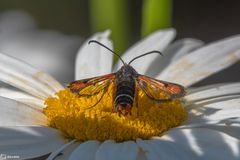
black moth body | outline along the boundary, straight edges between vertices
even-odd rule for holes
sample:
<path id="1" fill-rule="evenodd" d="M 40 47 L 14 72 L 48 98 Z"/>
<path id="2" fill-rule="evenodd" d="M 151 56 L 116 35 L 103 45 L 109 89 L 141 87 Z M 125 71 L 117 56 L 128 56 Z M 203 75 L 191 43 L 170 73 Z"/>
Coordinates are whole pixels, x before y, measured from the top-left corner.
<path id="1" fill-rule="evenodd" d="M 135 88 L 136 88 L 135 84 L 136 84 L 135 80 L 137 76 L 137 73 L 134 68 L 129 65 L 126 64 L 125 66 L 124 64 L 118 72 L 116 72 L 116 87 L 114 104 L 115 110 L 124 115 L 129 114 L 127 113 L 131 114 L 131 109 L 133 106 L 135 94 Z"/>

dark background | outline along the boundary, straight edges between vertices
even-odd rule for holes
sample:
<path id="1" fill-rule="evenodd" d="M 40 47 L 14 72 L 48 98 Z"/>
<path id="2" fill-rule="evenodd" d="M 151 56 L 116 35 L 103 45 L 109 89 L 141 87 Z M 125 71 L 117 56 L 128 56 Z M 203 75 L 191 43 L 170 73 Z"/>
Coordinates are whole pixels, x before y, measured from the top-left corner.
<path id="1" fill-rule="evenodd" d="M 236 0 L 228 0 L 230 1 L 222 0 L 203 0 L 199 1 L 187 0 L 175 0 L 173 7 L 174 12 L 173 13 L 173 26 L 177 29 L 178 33 L 177 38 L 189 37 L 193 37 L 202 40 L 207 43 L 233 35 L 240 33 L 240 1 Z M 240 61 L 238 63 L 229 68 L 228 68 L 221 72 L 209 77 L 209 78 L 205 79 L 197 84 L 195 85 L 202 85 L 217 82 L 231 82 L 240 81 Z"/>
<path id="2" fill-rule="evenodd" d="M 202 40 L 207 43 L 240 33 L 240 1 L 236 0 L 203 0 L 199 1 L 189 0 L 173 0 L 173 16 L 172 25 L 177 31 L 177 39 L 191 37 Z M 91 31 L 89 16 L 89 9 L 88 5 L 89 1 L 85 0 L 70 0 L 66 1 L 62 0 L 43 0 L 39 1 L 25 0 L 13 0 L 9 1 L 5 0 L 0 0 L 0 12 L 17 9 L 18 10 L 23 10 L 31 14 L 36 21 L 40 29 L 51 29 L 59 31 L 66 34 L 75 35 L 85 38 L 92 34 Z M 197 85 L 209 84 L 217 82 L 232 82 L 240 80 L 240 63 L 239 63 L 198 83 Z M 140 29 L 139 27 L 141 23 L 141 1 L 137 0 L 131 0 L 129 4 L 131 9 L 130 11 L 131 15 L 129 26 L 132 31 L 132 40 L 130 45 L 137 41 L 140 37 Z M 73 72 L 70 77 L 69 79 L 73 79 Z M 72 56 L 71 60 L 74 59 L 73 53 Z M 74 53 L 77 50 L 73 50 Z"/>
<path id="3" fill-rule="evenodd" d="M 194 37 L 202 40 L 206 42 L 212 41 L 231 35 L 239 33 L 240 23 L 240 1 L 236 0 L 203 0 L 199 1 L 187 0 L 173 0 L 173 21 L 172 23 L 173 27 L 177 29 L 178 33 L 178 38 L 189 37 Z M 52 1 L 44 0 L 39 1 L 25 0 L 10 0 L 12 1 L 4 0 L 0 0 L 0 11 L 3 12 L 3 11 L 17 9 L 24 10 L 31 14 L 41 28 L 53 29 L 61 31 L 68 34 L 75 34 L 86 37 L 91 34 L 89 16 L 89 12 L 88 1 L 84 0 L 70 0 L 66 1 L 62 0 L 50 0 Z M 130 6 L 131 20 L 129 26 L 134 28 L 133 29 L 135 33 L 138 37 L 140 23 L 141 9 L 141 0 L 131 0 L 129 4 Z"/>

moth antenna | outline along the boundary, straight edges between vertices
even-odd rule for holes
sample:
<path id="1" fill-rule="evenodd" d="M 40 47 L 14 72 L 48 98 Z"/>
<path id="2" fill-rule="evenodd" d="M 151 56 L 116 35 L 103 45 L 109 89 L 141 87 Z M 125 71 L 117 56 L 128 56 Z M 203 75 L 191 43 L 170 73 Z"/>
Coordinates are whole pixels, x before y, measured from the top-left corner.
<path id="1" fill-rule="evenodd" d="M 150 54 L 157 53 L 162 56 L 163 56 L 162 52 L 155 50 L 148 52 L 138 56 L 134 58 L 128 63 L 129 65 L 134 61 L 137 59 Z"/>
<path id="2" fill-rule="evenodd" d="M 95 40 L 90 40 L 88 43 L 88 44 L 95 43 L 103 47 L 111 52 L 117 56 L 123 64 L 124 66 L 126 64 L 123 60 L 120 55 L 119 55 L 115 52 L 103 44 Z"/>

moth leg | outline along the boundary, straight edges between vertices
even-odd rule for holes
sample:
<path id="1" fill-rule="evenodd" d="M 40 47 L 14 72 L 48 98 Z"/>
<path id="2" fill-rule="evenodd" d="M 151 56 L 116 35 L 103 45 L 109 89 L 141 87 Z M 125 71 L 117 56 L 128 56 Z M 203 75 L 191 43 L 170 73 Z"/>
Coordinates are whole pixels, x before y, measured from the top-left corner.
<path id="1" fill-rule="evenodd" d="M 101 90 L 97 92 L 96 92 L 93 94 L 79 94 L 78 92 L 78 96 L 85 97 L 89 97 L 94 96 L 100 93 L 101 91 Z"/>
<path id="2" fill-rule="evenodd" d="M 115 84 L 113 85 L 112 96 L 112 113 L 115 112 L 115 104 L 116 92 L 116 82 L 114 82 Z"/>
<path id="3" fill-rule="evenodd" d="M 96 106 L 102 99 L 107 91 L 110 84 L 110 83 L 109 81 L 106 87 L 105 87 L 100 99 L 93 105 L 90 107 L 89 107 L 85 109 L 90 109 Z"/>
<path id="4" fill-rule="evenodd" d="M 139 91 L 138 86 L 139 88 L 138 83 L 136 83 L 135 94 L 135 102 L 136 106 L 137 116 L 139 116 L 139 107 L 138 102 L 139 104 L 138 99 L 138 93 Z"/>

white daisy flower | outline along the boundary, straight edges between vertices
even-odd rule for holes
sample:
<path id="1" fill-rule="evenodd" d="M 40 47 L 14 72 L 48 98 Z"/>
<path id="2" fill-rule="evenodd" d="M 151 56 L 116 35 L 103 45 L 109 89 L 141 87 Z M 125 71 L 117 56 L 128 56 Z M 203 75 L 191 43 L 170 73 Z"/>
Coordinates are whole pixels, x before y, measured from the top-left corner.
<path id="1" fill-rule="evenodd" d="M 4 88 L 0 88 L 0 102 L 1 106 L 0 119 L 0 156 L 17 156 L 21 159 L 26 159 L 47 156 L 49 160 L 67 159 L 71 160 L 80 159 L 92 160 L 129 159 L 145 159 L 149 160 L 164 159 L 240 159 L 240 83 L 233 83 L 219 84 L 191 89 L 190 87 L 184 99 L 184 107 L 189 115 L 185 122 L 184 111 L 180 112 L 177 107 L 166 114 L 173 120 L 165 119 L 168 124 L 161 130 L 166 132 L 147 138 L 150 132 L 143 128 L 143 135 L 132 140 L 125 140 L 134 134 L 131 127 L 125 128 L 127 124 L 136 121 L 123 121 L 120 117 L 117 125 L 112 127 L 113 131 L 117 128 L 126 131 L 119 134 L 109 133 L 100 133 L 107 123 L 103 122 L 102 128 L 90 128 L 95 123 L 83 121 L 71 121 L 71 117 L 64 114 L 78 114 L 78 110 L 71 110 L 75 107 L 70 100 L 75 100 L 73 95 L 64 101 L 58 98 L 66 94 L 62 85 L 51 76 L 23 62 L 0 53 L 0 80 L 21 90 L 20 91 Z M 183 39 L 170 44 L 175 36 L 175 29 L 166 29 L 155 32 L 129 49 L 122 57 L 126 61 L 148 51 L 160 49 L 166 56 L 149 55 L 131 65 L 140 73 L 149 75 L 158 79 L 177 83 L 187 87 L 237 62 L 240 58 L 240 36 L 234 36 L 206 45 L 201 41 L 193 39 Z M 102 47 L 96 45 L 88 46 L 88 41 L 80 48 L 76 61 L 76 79 L 80 79 L 98 76 L 110 73 L 117 70 L 121 65 L 119 61 L 112 70 L 112 55 Z M 112 41 L 108 38 L 109 30 L 102 33 L 98 33 L 88 39 L 94 39 L 112 48 Z M 153 124 L 148 126 L 153 132 L 158 131 Z M 88 133 L 78 133 L 80 129 L 85 129 Z M 89 136 L 95 136 L 97 140 L 89 140 Z M 109 139 L 118 134 L 116 141 Z M 131 124 L 139 127 L 142 122 Z M 136 135 L 138 135 L 140 128 L 136 128 Z M 92 133 L 99 133 L 100 138 Z M 79 140 L 71 140 L 67 138 L 75 138 Z M 59 129 L 50 128 L 49 125 L 57 128 Z M 109 123 L 115 124 L 110 119 Z M 63 108 L 56 108 L 62 105 Z M 157 118 L 156 122 L 161 123 Z M 91 117 L 91 113 L 86 113 Z M 96 115 L 102 116 L 98 112 Z M 118 124 L 122 125 L 121 129 Z"/>

